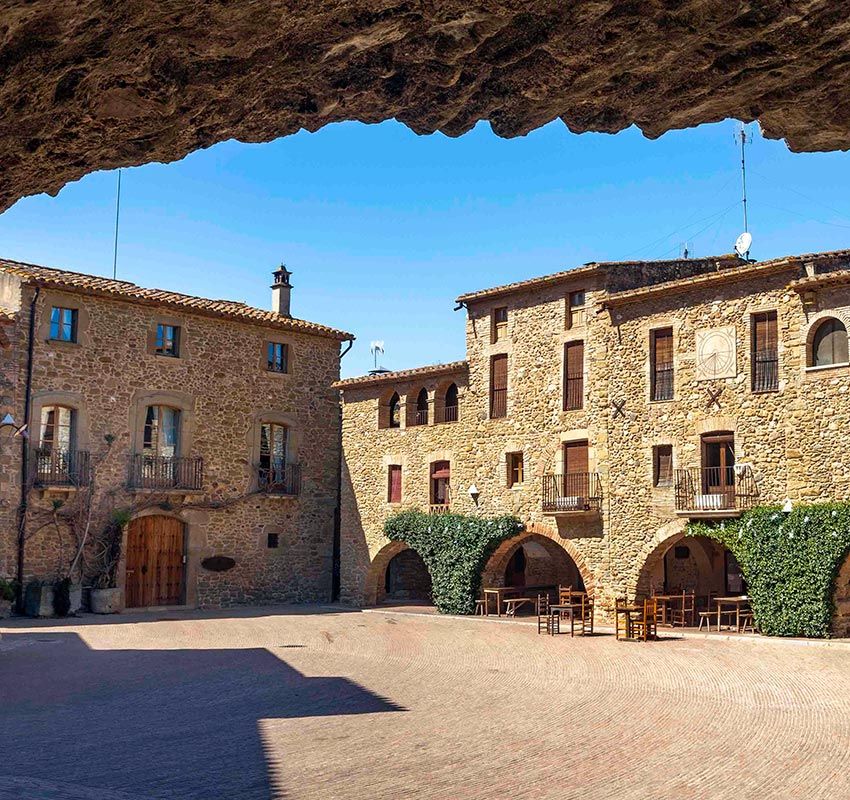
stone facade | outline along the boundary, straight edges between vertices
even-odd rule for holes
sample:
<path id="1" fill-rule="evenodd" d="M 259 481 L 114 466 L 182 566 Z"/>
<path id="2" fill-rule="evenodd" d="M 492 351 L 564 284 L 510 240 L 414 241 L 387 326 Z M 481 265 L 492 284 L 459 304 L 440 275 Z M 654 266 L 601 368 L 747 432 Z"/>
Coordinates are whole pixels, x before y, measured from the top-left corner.
<path id="1" fill-rule="evenodd" d="M 410 427 L 404 414 L 399 429 L 378 429 L 379 406 L 394 391 L 408 404 L 424 385 L 432 398 L 443 378 L 438 367 L 339 382 L 343 397 L 342 594 L 351 603 L 375 602 L 386 540 L 382 534 L 383 520 L 397 508 L 385 501 L 387 464 L 402 464 L 404 491 L 401 507 L 427 508 L 429 463 L 450 460 L 454 510 L 473 515 L 515 514 L 526 522 L 526 533 L 510 546 L 516 548 L 532 536 L 556 544 L 569 555 L 584 584 L 595 591 L 602 607 L 610 607 L 615 596 L 633 594 L 663 583 L 723 592 L 733 566 L 704 542 L 688 541 L 689 554 L 673 564 L 671 548 L 681 540 L 687 519 L 733 516 L 748 504 L 849 499 L 850 479 L 846 443 L 850 427 L 850 365 L 808 366 L 815 331 L 824 318 L 835 317 L 850 329 L 850 253 L 838 252 L 752 263 L 730 257 L 668 262 L 592 264 L 556 275 L 462 296 L 467 312 L 466 360 L 453 377 L 462 388 L 458 422 Z M 587 441 L 587 471 L 599 476 L 599 509 L 564 506 L 544 512 L 544 477 L 564 471 L 563 443 Z M 776 312 L 776 388 L 769 391 L 753 391 L 754 313 Z M 673 328 L 673 399 L 652 400 L 653 330 Z M 735 485 L 720 508 L 707 495 L 712 434 L 728 436 L 729 479 Z M 583 343 L 582 408 L 564 410 L 564 345 L 575 340 Z M 504 418 L 490 419 L 491 358 L 504 352 L 508 359 L 507 412 Z M 670 481 L 656 481 L 654 447 L 672 446 Z M 509 486 L 508 461 L 510 453 L 522 453 L 524 482 Z M 584 310 L 567 323 L 570 294 L 584 291 Z M 495 332 L 496 308 L 507 309 L 507 327 Z M 488 565 L 487 580 L 502 581 L 503 553 L 498 569 Z M 474 500 L 466 491 L 472 484 L 479 492 Z"/>
<path id="2" fill-rule="evenodd" d="M 331 386 L 339 376 L 340 344 L 349 334 L 243 306 L 137 289 L 142 300 L 129 296 L 126 284 L 43 270 L 33 277 L 17 267 L 0 265 L 0 300 L 8 310 L 7 345 L 0 350 L 0 413 L 11 412 L 19 423 L 24 417 L 30 308 L 34 307 L 30 439 L 12 438 L 11 431 L 0 430 L 0 575 L 16 575 L 22 443 L 31 448 L 40 443 L 41 409 L 54 404 L 74 409 L 75 449 L 89 453 L 94 479 L 92 529 L 102 529 L 115 509 L 127 509 L 134 518 L 151 515 L 177 518 L 185 524 L 184 569 L 178 604 L 205 606 L 293 601 L 327 601 L 331 594 L 334 515 L 338 497 L 339 419 L 338 393 Z M 156 404 L 180 410 L 177 456 L 202 463 L 203 479 L 195 489 L 169 488 L 132 487 L 134 455 L 143 451 L 147 408 Z M 70 541 L 64 528 L 40 527 L 57 498 L 71 509 L 80 490 L 51 487 L 30 490 L 24 577 L 53 579 L 68 567 Z M 267 422 L 287 427 L 287 461 L 301 466 L 300 491 L 270 492 L 260 490 L 260 426 Z M 55 341 L 50 335 L 50 313 L 55 306 L 76 309 L 76 342 Z M 153 346 L 158 323 L 180 326 L 179 357 L 157 355 Z M 266 349 L 269 341 L 288 345 L 289 364 L 286 374 L 268 371 Z M 236 562 L 228 571 L 208 571 L 201 562 L 213 556 L 226 556 Z M 127 582 L 126 530 L 124 556 L 118 572 L 119 586 Z"/>

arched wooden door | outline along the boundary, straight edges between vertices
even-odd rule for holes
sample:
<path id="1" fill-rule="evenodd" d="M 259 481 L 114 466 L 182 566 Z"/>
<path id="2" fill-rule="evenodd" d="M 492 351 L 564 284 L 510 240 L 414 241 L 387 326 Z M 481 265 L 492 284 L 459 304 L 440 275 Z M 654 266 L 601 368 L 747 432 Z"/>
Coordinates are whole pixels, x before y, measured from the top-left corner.
<path id="1" fill-rule="evenodd" d="M 128 526 L 126 568 L 126 606 L 130 608 L 163 605 L 178 605 L 183 603 L 185 527 L 183 522 L 172 517 L 154 515 L 133 519 Z"/>

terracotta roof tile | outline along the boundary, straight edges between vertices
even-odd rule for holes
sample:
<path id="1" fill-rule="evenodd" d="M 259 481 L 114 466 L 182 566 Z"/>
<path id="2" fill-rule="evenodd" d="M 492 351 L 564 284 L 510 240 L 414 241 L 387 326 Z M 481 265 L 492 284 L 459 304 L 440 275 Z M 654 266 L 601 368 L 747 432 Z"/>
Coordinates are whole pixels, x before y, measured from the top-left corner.
<path id="1" fill-rule="evenodd" d="M 850 269 L 846 270 L 839 270 L 831 272 L 822 273 L 804 277 L 789 283 L 789 288 L 799 291 L 812 287 L 841 284 L 850 282 Z"/>
<path id="2" fill-rule="evenodd" d="M 510 294 L 528 289 L 557 283 L 594 272 L 600 267 L 597 263 L 591 263 L 570 269 L 547 275 L 471 292 L 463 294 L 456 298 L 456 303 L 464 303 L 483 300 L 494 297 Z"/>
<path id="3" fill-rule="evenodd" d="M 54 287 L 67 290 L 118 298 L 188 310 L 206 315 L 219 316 L 270 326 L 283 330 L 298 332 L 336 339 L 341 341 L 355 339 L 352 334 L 316 323 L 282 316 L 274 312 L 256 308 L 237 301 L 208 299 L 159 289 L 144 288 L 130 282 L 79 273 L 4 259 L 0 259 L 0 271 L 15 275 L 27 283 Z"/>
<path id="4" fill-rule="evenodd" d="M 374 384 L 399 381 L 412 378 L 431 377 L 438 375 L 465 372 L 468 368 L 468 361 L 458 361 L 444 364 L 440 364 L 383 373 L 375 375 L 368 375 L 349 378 L 338 381 L 333 384 L 334 388 L 360 387 Z"/>

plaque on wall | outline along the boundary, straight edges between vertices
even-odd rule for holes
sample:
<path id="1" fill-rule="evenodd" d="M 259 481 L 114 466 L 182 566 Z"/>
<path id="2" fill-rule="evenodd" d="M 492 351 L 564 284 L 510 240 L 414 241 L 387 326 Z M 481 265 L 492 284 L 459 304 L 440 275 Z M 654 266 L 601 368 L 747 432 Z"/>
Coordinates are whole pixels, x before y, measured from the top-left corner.
<path id="1" fill-rule="evenodd" d="M 737 372 L 736 349 L 736 332 L 734 326 L 725 327 L 698 331 L 696 335 L 696 380 L 710 380 L 736 377 Z"/>

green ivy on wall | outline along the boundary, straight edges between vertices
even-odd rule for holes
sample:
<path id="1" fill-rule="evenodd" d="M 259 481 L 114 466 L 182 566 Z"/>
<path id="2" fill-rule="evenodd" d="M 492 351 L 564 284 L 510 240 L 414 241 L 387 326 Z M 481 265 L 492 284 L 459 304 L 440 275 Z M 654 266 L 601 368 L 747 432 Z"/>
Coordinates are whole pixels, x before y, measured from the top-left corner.
<path id="1" fill-rule="evenodd" d="M 850 548 L 850 503 L 829 503 L 797 506 L 789 514 L 776 507 L 761 507 L 745 513 L 738 519 L 715 523 L 688 523 L 688 535 L 710 537 L 720 542 L 734 554 L 743 570 L 756 624 L 763 634 L 777 636 L 828 637 L 830 632 L 836 576 Z"/>
<path id="2" fill-rule="evenodd" d="M 520 533 L 524 526 L 516 517 L 504 516 L 489 519 L 456 514 L 431 515 L 416 511 L 407 511 L 395 515 L 386 520 L 383 533 L 391 540 L 404 542 L 422 558 L 432 578 L 432 594 L 435 605 L 441 613 L 466 614 L 473 613 L 483 570 L 487 561 L 501 542 Z"/>

